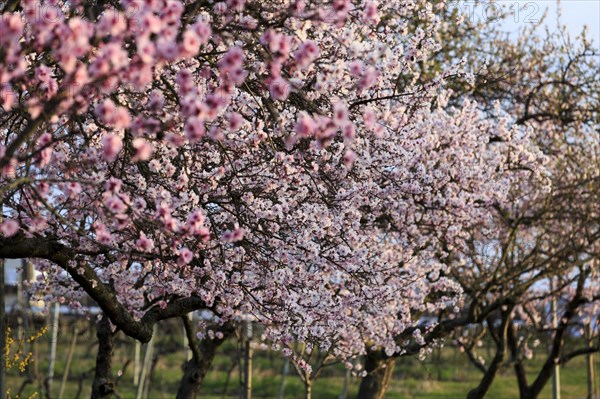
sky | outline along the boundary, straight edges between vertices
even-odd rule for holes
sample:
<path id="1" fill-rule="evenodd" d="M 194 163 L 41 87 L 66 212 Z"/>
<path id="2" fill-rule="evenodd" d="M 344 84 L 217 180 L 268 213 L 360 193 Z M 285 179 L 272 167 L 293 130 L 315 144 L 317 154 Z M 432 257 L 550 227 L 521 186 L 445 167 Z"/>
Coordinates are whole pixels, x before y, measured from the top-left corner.
<path id="1" fill-rule="evenodd" d="M 478 18 L 484 18 L 488 15 L 492 15 L 495 7 L 501 6 L 515 10 L 520 9 L 503 25 L 507 30 L 515 32 L 526 24 L 536 23 L 548 9 L 548 13 L 544 23 L 552 29 L 556 29 L 556 21 L 558 5 L 556 0 L 496 0 L 492 3 L 488 0 L 476 4 L 475 0 L 456 0 L 453 4 L 469 15 Z M 600 49 L 600 0 L 564 0 L 559 3 L 562 10 L 561 21 L 566 25 L 569 33 L 573 37 L 580 34 L 585 24 L 589 29 L 589 35 L 596 47 Z"/>
<path id="2" fill-rule="evenodd" d="M 578 35 L 586 24 L 589 29 L 589 34 L 597 48 L 600 46 L 600 0 L 564 0 L 559 3 L 562 10 L 562 19 L 566 25 L 571 35 Z M 537 3 L 540 8 L 540 16 L 543 12 L 543 9 L 548 8 L 548 16 L 546 22 L 552 27 L 556 27 L 556 13 L 558 8 L 556 0 L 549 0 L 541 1 L 537 0 L 529 3 Z M 528 2 L 521 1 L 523 4 Z"/>

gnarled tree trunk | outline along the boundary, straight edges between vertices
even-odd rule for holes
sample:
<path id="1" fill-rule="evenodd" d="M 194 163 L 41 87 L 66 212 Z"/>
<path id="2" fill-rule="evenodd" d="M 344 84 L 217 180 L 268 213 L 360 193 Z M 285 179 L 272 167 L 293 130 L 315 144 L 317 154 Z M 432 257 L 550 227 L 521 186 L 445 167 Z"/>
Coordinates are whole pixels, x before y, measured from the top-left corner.
<path id="1" fill-rule="evenodd" d="M 195 399 L 199 391 L 202 386 L 206 375 L 214 359 L 217 349 L 228 337 L 234 333 L 234 329 L 232 325 L 226 324 L 218 330 L 223 333 L 223 338 L 205 339 L 199 342 L 195 335 L 191 320 L 184 316 L 182 318 L 188 339 L 188 344 L 192 352 L 192 359 L 186 362 L 184 369 L 184 373 L 177 394 L 177 399 Z"/>
<path id="2" fill-rule="evenodd" d="M 503 312 L 501 316 L 501 323 L 496 334 L 492 332 L 494 320 L 492 318 L 488 319 L 488 323 L 492 336 L 496 343 L 496 353 L 492 361 L 486 371 L 478 386 L 471 390 L 467 395 L 467 399 L 483 399 L 489 390 L 504 359 L 507 351 L 507 337 L 508 331 L 511 321 L 510 315 L 514 306 L 510 306 L 508 310 Z"/>
<path id="3" fill-rule="evenodd" d="M 108 317 L 104 315 L 97 325 L 98 351 L 96 361 L 96 366 L 91 397 L 93 399 L 109 398 L 115 391 L 114 381 L 112 375 L 112 357 L 114 346 L 114 335 L 111 329 Z"/>
<path id="4" fill-rule="evenodd" d="M 365 365 L 366 376 L 362 379 L 357 397 L 357 399 L 383 399 L 390 383 L 397 357 L 387 357 L 383 351 L 384 350 L 378 350 L 374 351 L 369 351 L 367 354 Z"/>

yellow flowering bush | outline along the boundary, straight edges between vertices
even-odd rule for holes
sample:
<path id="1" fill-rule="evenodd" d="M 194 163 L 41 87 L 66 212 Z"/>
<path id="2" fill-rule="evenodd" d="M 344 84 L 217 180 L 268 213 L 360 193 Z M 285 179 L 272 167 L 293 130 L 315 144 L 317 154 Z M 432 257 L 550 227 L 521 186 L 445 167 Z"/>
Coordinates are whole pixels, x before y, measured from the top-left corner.
<path id="1" fill-rule="evenodd" d="M 25 339 L 25 334 L 14 339 L 10 326 L 7 326 L 6 337 L 6 343 L 4 348 L 7 370 L 17 368 L 21 374 L 25 372 L 27 368 L 33 361 L 32 352 L 25 350 L 25 343 L 30 344 L 42 337 L 48 330 L 46 325 Z M 35 392 L 27 398 L 30 399 L 37 397 L 37 392 Z M 10 387 L 7 391 L 7 398 L 11 399 Z M 21 399 L 18 394 L 14 399 Z"/>

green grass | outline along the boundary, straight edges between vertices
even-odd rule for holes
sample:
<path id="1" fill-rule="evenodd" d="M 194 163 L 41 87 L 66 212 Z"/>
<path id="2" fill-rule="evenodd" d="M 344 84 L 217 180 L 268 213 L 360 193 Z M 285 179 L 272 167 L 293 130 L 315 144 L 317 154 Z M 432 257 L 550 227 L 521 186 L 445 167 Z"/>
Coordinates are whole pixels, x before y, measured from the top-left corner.
<path id="1" fill-rule="evenodd" d="M 442 350 L 441 355 L 422 362 L 414 358 L 403 358 L 399 360 L 386 398 L 397 399 L 445 399 L 464 398 L 469 390 L 477 385 L 482 374 L 467 362 L 465 356 L 450 347 Z M 157 341 L 157 350 L 162 351 L 152 376 L 149 398 L 173 398 L 177 389 L 182 373 L 182 365 L 185 355 L 181 340 L 181 330 L 164 332 Z M 79 339 L 64 397 L 69 399 L 76 398 L 80 380 L 82 388 L 79 397 L 86 398 L 90 395 L 96 351 L 94 336 L 88 336 Z M 283 359 L 273 352 L 256 351 L 253 363 L 253 398 L 276 398 L 279 390 Z M 222 346 L 211 370 L 208 374 L 200 397 L 208 399 L 222 398 L 228 371 L 236 360 L 236 342 L 227 342 Z M 118 390 L 122 398 L 135 398 L 136 389 L 133 385 L 133 364 L 134 342 L 120 336 L 113 362 L 115 373 L 121 369 L 125 372 L 118 380 Z M 561 368 L 562 399 L 586 398 L 586 370 L 584 357 L 579 357 Z M 322 375 L 313 385 L 313 399 L 338 399 L 344 380 L 345 370 L 340 364 L 325 369 Z M 43 393 L 39 383 L 47 374 L 50 341 L 47 337 L 38 342 L 38 363 L 31 366 L 26 374 L 33 375 L 38 371 L 38 380 L 26 386 L 23 398 L 34 392 Z M 515 377 L 508 366 L 496 378 L 487 397 L 493 399 L 505 399 L 518 398 L 518 390 Z M 64 369 L 69 343 L 66 339 L 59 339 L 58 354 L 52 391 L 52 398 L 57 398 Z M 290 366 L 290 372 L 286 380 L 285 397 L 291 399 L 303 397 L 303 385 Z M 225 397 L 230 398 L 238 397 L 239 372 L 236 367 L 231 374 Z M 15 394 L 26 378 L 11 370 L 8 377 L 9 386 Z M 541 366 L 541 356 L 536 356 L 533 361 L 527 362 L 530 382 L 534 377 L 534 371 Z M 348 398 L 355 397 L 360 380 L 354 376 L 349 380 Z M 539 399 L 551 398 L 551 384 L 549 382 Z M 597 380 L 600 375 L 598 356 L 596 356 Z"/>

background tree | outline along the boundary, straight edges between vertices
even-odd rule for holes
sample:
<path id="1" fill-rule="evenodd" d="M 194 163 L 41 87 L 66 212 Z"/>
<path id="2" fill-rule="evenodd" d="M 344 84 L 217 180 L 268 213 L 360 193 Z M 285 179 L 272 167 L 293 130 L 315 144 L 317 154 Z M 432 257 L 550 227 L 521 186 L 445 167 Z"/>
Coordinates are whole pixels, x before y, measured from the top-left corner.
<path id="1" fill-rule="evenodd" d="M 526 302 L 538 285 L 552 276 L 579 276 L 579 267 L 597 257 L 598 233 L 598 208 L 593 193 L 598 191 L 599 167 L 598 160 L 599 146 L 597 129 L 599 101 L 597 51 L 584 35 L 573 42 L 562 28 L 540 36 L 534 28 L 524 30 L 516 41 L 503 32 L 496 21 L 468 21 L 457 24 L 448 16 L 446 29 L 438 31 L 445 37 L 444 46 L 432 63 L 422 65 L 420 78 L 436 70 L 437 65 L 449 59 L 464 57 L 473 72 L 472 80 L 453 79 L 451 85 L 454 91 L 449 103 L 457 102 L 465 95 L 477 97 L 480 108 L 492 118 L 503 117 L 529 128 L 547 158 L 548 178 L 523 180 L 522 184 L 511 187 L 511 199 L 493 211 L 493 227 L 482 225 L 474 230 L 466 246 L 454 250 L 448 261 L 452 275 L 465 291 L 460 316 L 443 312 L 427 315 L 425 326 L 435 317 L 436 322 L 419 347 L 463 327 L 484 333 L 488 327 L 490 336 L 496 338 L 497 356 L 486 366 L 473 357 L 475 363 L 485 373 L 480 386 L 472 392 L 473 397 L 479 397 L 487 391 L 496 372 L 508 357 L 507 335 L 513 323 L 509 309 Z M 363 381 L 359 394 L 361 398 L 382 397 L 385 391 L 384 376 L 381 370 L 389 369 L 396 357 L 406 355 L 401 352 L 391 357 L 373 351 L 367 358 L 366 368 L 371 372 Z M 585 284 L 595 286 L 587 268 Z M 407 334 L 400 334 L 398 341 L 407 340 Z M 464 32 L 476 33 L 465 37 Z M 464 348 L 474 344 L 471 340 Z"/>

